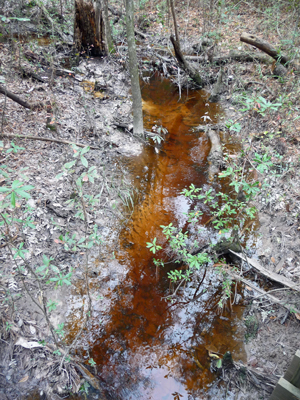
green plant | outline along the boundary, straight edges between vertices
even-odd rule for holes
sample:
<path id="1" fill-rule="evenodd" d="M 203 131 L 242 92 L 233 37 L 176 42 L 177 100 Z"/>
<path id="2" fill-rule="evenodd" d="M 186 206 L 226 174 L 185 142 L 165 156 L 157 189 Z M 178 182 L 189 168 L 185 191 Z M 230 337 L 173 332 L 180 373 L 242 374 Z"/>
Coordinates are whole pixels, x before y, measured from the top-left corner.
<path id="1" fill-rule="evenodd" d="M 239 111 L 243 112 L 248 111 L 255 111 L 259 114 L 263 116 L 265 116 L 266 112 L 278 111 L 279 108 L 283 105 L 282 98 L 282 97 L 279 98 L 277 103 L 273 103 L 261 96 L 255 97 L 248 97 L 247 95 L 243 95 L 239 97 L 238 97 L 237 101 L 243 105 L 244 105 L 244 108 L 240 109 Z"/>
<path id="2" fill-rule="evenodd" d="M 9 332 L 11 328 L 11 327 L 14 325 L 6 321 L 6 324 L 5 329 L 8 333 Z"/>
<path id="3" fill-rule="evenodd" d="M 170 280 L 178 285 L 177 288 L 185 281 L 191 280 L 195 272 L 207 265 L 212 265 L 214 250 L 221 241 L 222 236 L 232 246 L 241 246 L 233 241 L 239 241 L 239 230 L 242 229 L 246 221 L 255 217 L 256 212 L 256 208 L 249 203 L 261 191 L 261 186 L 259 182 L 251 179 L 246 166 L 249 157 L 242 152 L 240 157 L 243 161 L 243 165 L 239 165 L 239 161 L 230 163 L 226 170 L 219 174 L 220 178 L 230 178 L 229 188 L 231 185 L 234 189 L 233 193 L 216 192 L 212 187 L 207 190 L 203 190 L 203 188 L 198 188 L 192 183 L 189 188 L 183 190 L 181 194 L 193 201 L 194 209 L 187 214 L 187 221 L 194 226 L 193 230 L 200 229 L 199 223 L 203 214 L 201 210 L 201 204 L 209 207 L 211 215 L 210 221 L 213 227 L 219 232 L 220 240 L 217 244 L 211 246 L 211 251 L 199 251 L 197 241 L 192 241 L 192 232 L 188 229 L 183 230 L 176 227 L 171 223 L 166 226 L 161 226 L 162 230 L 167 242 L 167 254 L 171 255 L 173 262 L 180 264 L 180 267 L 174 269 L 167 273 Z M 222 294 L 218 304 L 221 310 L 231 295 L 232 280 L 224 268 L 224 261 L 219 272 L 222 277 Z M 271 156 L 255 154 L 254 159 L 249 162 L 250 165 L 255 164 L 258 170 L 264 172 L 273 166 L 270 157 Z M 157 242 L 157 237 L 153 241 L 146 244 L 147 248 L 154 254 L 163 249 Z M 154 258 L 153 261 L 156 268 L 164 267 L 165 263 L 164 259 L 158 259 Z M 226 161 L 230 162 L 229 157 Z"/>
<path id="4" fill-rule="evenodd" d="M 236 122 L 235 122 L 232 120 L 228 120 L 225 124 L 225 125 L 229 130 L 230 131 L 231 131 L 239 133 L 240 132 L 242 128 L 240 123 Z"/>
<path id="5" fill-rule="evenodd" d="M 57 329 L 55 329 L 55 331 L 59 337 L 63 337 L 65 334 L 64 327 L 64 323 L 62 323 L 58 325 Z"/>
<path id="6" fill-rule="evenodd" d="M 79 391 L 85 393 L 87 396 L 89 392 L 89 387 L 90 387 L 89 383 L 86 381 L 84 381 L 84 382 L 80 388 Z"/>
<path id="7" fill-rule="evenodd" d="M 95 367 L 97 365 L 95 361 L 94 362 L 93 358 L 92 358 L 88 360 L 88 363 L 93 367 Z"/>
<path id="8" fill-rule="evenodd" d="M 59 324 L 56 330 L 52 325 L 48 314 L 57 309 L 58 303 L 50 299 L 42 302 L 36 300 L 37 294 L 30 290 L 25 276 L 29 275 L 41 294 L 43 290 L 43 285 L 55 284 L 56 287 L 65 285 L 71 286 L 73 271 L 71 267 L 67 270 L 55 262 L 54 258 L 43 253 L 41 262 L 37 266 L 33 264 L 28 254 L 26 243 L 26 235 L 30 230 L 36 228 L 32 215 L 32 207 L 25 203 L 31 199 L 31 193 L 36 188 L 17 178 L 11 179 L 15 172 L 3 163 L 0 169 L 0 174 L 4 179 L 4 183 L 0 188 L 0 238 L 6 245 L 7 252 L 13 262 L 19 278 L 23 285 L 23 289 L 44 315 L 57 347 L 55 354 L 60 356 L 59 342 L 64 335 L 64 323 Z M 84 236 L 78 239 L 75 234 L 63 233 L 56 242 L 64 245 L 66 251 L 84 250 L 85 254 L 86 268 L 85 272 L 86 288 L 89 300 L 89 309 L 86 313 L 87 318 L 84 322 L 85 325 L 92 314 L 91 300 L 89 293 L 87 270 L 88 262 L 88 254 L 91 248 L 102 243 L 97 225 L 90 225 L 88 220 L 87 209 L 91 212 L 100 201 L 101 194 L 84 193 L 85 187 L 90 184 L 94 184 L 99 177 L 95 166 L 89 166 L 86 155 L 89 151 L 89 147 L 81 148 L 73 146 L 73 159 L 64 164 L 62 172 L 58 175 L 57 179 L 67 179 L 72 184 L 75 195 L 67 205 L 75 208 L 75 216 L 84 222 Z M 10 148 L 5 152 L 7 159 L 19 151 L 25 149 L 16 145 L 12 142 Z M 13 240 L 16 231 L 25 239 L 15 244 Z M 20 169 L 17 174 L 23 176 L 26 182 L 26 177 Z M 80 174 L 75 172 L 79 165 Z M 63 359 L 69 355 L 65 352 Z M 12 304 L 16 296 L 12 297 Z"/>

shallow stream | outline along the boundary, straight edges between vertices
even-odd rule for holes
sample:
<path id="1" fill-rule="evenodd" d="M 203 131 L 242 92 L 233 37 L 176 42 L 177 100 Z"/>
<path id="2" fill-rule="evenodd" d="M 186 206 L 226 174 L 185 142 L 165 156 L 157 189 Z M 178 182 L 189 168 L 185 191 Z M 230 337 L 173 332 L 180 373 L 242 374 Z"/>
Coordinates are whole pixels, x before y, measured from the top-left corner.
<path id="1" fill-rule="evenodd" d="M 119 235 L 119 249 L 114 254 L 115 259 L 103 266 L 107 271 L 106 279 L 98 280 L 102 298 L 101 303 L 107 305 L 105 312 L 101 314 L 101 321 L 95 320 L 90 337 L 90 348 L 88 356 L 96 362 L 98 375 L 110 392 L 116 393 L 116 398 L 127 400 L 142 400 L 233 399 L 232 395 L 222 386 L 216 374 L 210 371 L 211 352 L 221 355 L 231 350 L 234 360 L 245 360 L 246 356 L 243 343 L 244 333 L 240 322 L 244 308 L 240 305 L 234 305 L 232 312 L 226 310 L 220 315 L 217 304 L 221 295 L 221 284 L 216 273 L 208 272 L 200 288 L 198 287 L 204 273 L 200 272 L 198 282 L 192 283 L 179 290 L 173 303 L 164 299 L 170 292 L 170 283 L 166 273 L 177 264 L 156 270 L 152 260 L 153 255 L 146 246 L 146 242 L 152 241 L 156 236 L 158 243 L 166 243 L 160 226 L 172 223 L 180 228 L 187 229 L 187 216 L 183 214 L 193 209 L 194 205 L 180 193 L 192 183 L 207 190 L 213 185 L 207 179 L 207 161 L 210 145 L 205 133 L 194 132 L 193 128 L 206 122 L 217 122 L 222 112 L 219 105 L 208 103 L 206 91 L 194 91 L 184 92 L 179 96 L 178 88 L 160 76 L 153 76 L 143 88 L 144 120 L 145 128 L 150 131 L 153 125 L 161 125 L 169 131 L 165 141 L 155 148 L 147 145 L 140 156 L 119 160 L 130 173 L 130 177 L 139 194 L 128 223 Z M 198 243 L 207 243 L 207 238 L 216 234 L 204 224 L 210 218 L 209 209 L 202 217 L 203 230 L 197 236 Z M 222 189 L 219 181 L 213 184 L 215 191 Z"/>

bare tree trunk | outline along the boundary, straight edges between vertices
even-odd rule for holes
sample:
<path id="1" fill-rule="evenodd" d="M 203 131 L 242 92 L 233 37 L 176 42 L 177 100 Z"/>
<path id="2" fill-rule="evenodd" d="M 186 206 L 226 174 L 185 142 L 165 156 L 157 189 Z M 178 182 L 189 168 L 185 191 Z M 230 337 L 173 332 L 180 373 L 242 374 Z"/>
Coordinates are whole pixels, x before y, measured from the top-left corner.
<path id="1" fill-rule="evenodd" d="M 133 0 L 126 0 L 126 26 L 128 47 L 129 69 L 131 83 L 133 106 L 133 128 L 134 134 L 139 135 L 143 135 L 143 123 L 142 102 L 139 78 L 138 63 L 137 59 L 135 39 L 134 32 L 134 25 L 133 21 L 134 13 L 134 5 Z"/>
<path id="2" fill-rule="evenodd" d="M 106 49 L 108 54 L 113 53 L 115 49 L 114 50 L 114 45 L 111 33 L 111 29 L 108 16 L 108 0 L 101 0 L 102 2 L 103 17 L 105 33 L 106 43 L 107 49 Z"/>
<path id="3" fill-rule="evenodd" d="M 198 71 L 190 64 L 188 62 L 183 55 L 181 51 L 179 42 L 172 36 L 171 35 L 170 39 L 173 45 L 175 53 L 175 55 L 179 64 L 188 74 L 195 83 L 200 87 L 204 86 L 203 85 L 202 79 Z"/>
<path id="4" fill-rule="evenodd" d="M 195 83 L 201 87 L 203 86 L 202 79 L 200 75 L 196 69 L 186 61 L 181 51 L 180 42 L 178 31 L 178 28 L 176 19 L 176 15 L 173 0 L 169 0 L 171 8 L 173 19 L 175 35 L 176 39 L 171 35 L 170 39 L 173 45 L 176 57 L 180 66 L 186 71 Z"/>
<path id="5" fill-rule="evenodd" d="M 106 41 L 103 17 L 103 14 L 99 0 L 94 5 L 92 1 L 88 0 L 75 0 L 75 12 L 74 35 L 74 40 L 77 51 L 96 56 L 107 55 L 107 46 L 105 46 Z"/>
<path id="6" fill-rule="evenodd" d="M 176 40 L 178 44 L 179 50 L 180 48 L 180 41 L 178 32 L 178 28 L 177 23 L 175 9 L 174 4 L 174 0 L 169 0 L 170 2 L 171 10 L 173 19 L 174 27 L 175 34 Z"/>

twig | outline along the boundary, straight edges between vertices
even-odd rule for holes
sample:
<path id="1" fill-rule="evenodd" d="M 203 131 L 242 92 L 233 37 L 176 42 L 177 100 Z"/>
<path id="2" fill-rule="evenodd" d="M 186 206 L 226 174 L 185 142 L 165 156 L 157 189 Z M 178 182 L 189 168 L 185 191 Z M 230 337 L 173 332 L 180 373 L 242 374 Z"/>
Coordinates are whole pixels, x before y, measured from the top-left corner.
<path id="1" fill-rule="evenodd" d="M 244 256 L 229 249 L 229 251 L 244 261 L 248 263 L 262 274 L 268 278 L 285 286 L 293 290 L 300 292 L 300 285 L 293 282 L 287 278 L 283 276 L 268 270 L 257 262 L 257 261 L 248 257 Z"/>
<path id="2" fill-rule="evenodd" d="M 84 147 L 88 146 L 92 149 L 97 150 L 101 150 L 101 148 L 93 146 L 91 146 L 87 144 L 83 144 L 69 141 L 60 139 L 48 138 L 33 136 L 29 135 L 9 134 L 3 133 L 0 135 L 6 137 L 10 138 L 14 138 L 27 139 L 43 141 L 50 142 L 66 144 L 71 145 L 76 145 L 76 146 L 84 148 Z"/>
<path id="3" fill-rule="evenodd" d="M 231 277 L 237 281 L 241 281 L 245 284 L 250 287 L 254 290 L 260 293 L 260 295 L 265 296 L 269 299 L 272 303 L 280 305 L 287 309 L 290 313 L 292 310 L 298 314 L 300 314 L 300 310 L 295 307 L 294 306 L 279 299 L 269 294 L 262 289 L 258 287 L 257 287 L 250 281 L 246 279 L 241 276 L 234 273 L 227 269 L 226 270 L 226 271 Z"/>
<path id="4" fill-rule="evenodd" d="M 244 86 L 246 86 L 250 84 L 256 84 L 264 86 L 265 89 L 270 92 L 272 96 L 275 96 L 275 93 L 270 89 L 269 89 L 265 83 L 257 81 L 249 81 L 245 83 Z"/>
<path id="5" fill-rule="evenodd" d="M 6 85 L 5 88 L 5 100 L 3 109 L 2 114 L 1 129 L 1 134 L 3 134 L 4 122 L 4 117 L 6 109 L 7 99 L 7 94 Z"/>

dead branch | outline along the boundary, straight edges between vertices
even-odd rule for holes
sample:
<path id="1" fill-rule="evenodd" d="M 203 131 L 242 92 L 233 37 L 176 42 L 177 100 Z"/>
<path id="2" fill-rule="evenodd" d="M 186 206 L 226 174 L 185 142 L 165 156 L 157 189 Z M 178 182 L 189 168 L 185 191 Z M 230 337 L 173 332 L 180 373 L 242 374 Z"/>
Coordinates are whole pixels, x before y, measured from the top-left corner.
<path id="1" fill-rule="evenodd" d="M 88 146 L 92 149 L 97 150 L 102 150 L 98 147 L 92 146 L 84 144 L 78 143 L 73 142 L 65 140 L 50 138 L 39 137 L 27 135 L 12 134 L 8 134 L 2 133 L 0 136 L 3 136 L 9 138 L 15 138 L 26 139 L 43 141 L 50 142 L 65 144 L 70 145 L 76 145 L 76 146 L 84 148 L 84 147 Z"/>
<path id="2" fill-rule="evenodd" d="M 0 87 L 0 93 L 1 93 L 22 106 L 28 109 L 35 110 L 33 109 L 39 108 L 44 106 L 44 104 L 43 103 L 39 103 L 31 104 L 24 101 L 20 98 L 6 89 L 1 86 Z"/>
<path id="3" fill-rule="evenodd" d="M 218 65 L 220 64 L 224 64 L 232 61 L 251 62 L 255 61 L 263 63 L 270 63 L 270 58 L 262 54 L 253 53 L 249 52 L 245 52 L 231 51 L 228 55 L 218 56 L 213 57 L 212 62 L 213 63 Z M 203 56 L 186 56 L 184 57 L 188 60 L 202 62 L 200 63 L 208 62 L 207 58 Z"/>
<path id="4" fill-rule="evenodd" d="M 102 397 L 102 400 L 104 400 L 107 398 L 106 397 L 100 385 L 100 383 L 98 379 L 81 363 L 76 363 L 74 362 L 73 364 L 80 372 L 83 376 L 84 378 L 92 387 L 100 392 Z"/>
<path id="5" fill-rule="evenodd" d="M 244 42 L 258 48 L 259 49 L 264 52 L 283 65 L 286 66 L 289 62 L 290 61 L 288 57 L 282 54 L 266 41 L 255 36 L 244 32 L 240 37 L 240 41 Z"/>
<path id="6" fill-rule="evenodd" d="M 199 73 L 193 66 L 189 64 L 183 55 L 180 48 L 179 42 L 175 39 L 173 35 L 171 35 L 170 38 L 174 48 L 176 58 L 180 66 L 187 72 L 190 77 L 195 83 L 201 87 L 203 86 L 202 78 L 201 77 Z"/>
<path id="7" fill-rule="evenodd" d="M 293 311 L 300 315 L 300 310 L 295 307 L 294 305 L 287 303 L 283 300 L 280 300 L 276 297 L 272 295 L 260 288 L 256 286 L 250 281 L 235 273 L 227 269 L 226 270 L 226 271 L 234 280 L 243 282 L 244 284 L 248 286 L 255 291 L 261 294 L 260 295 L 256 297 L 265 297 L 271 301 L 272 303 L 277 304 L 283 307 L 289 311 L 290 313 L 292 309 Z M 237 253 L 232 252 L 235 254 Z"/>
<path id="8" fill-rule="evenodd" d="M 287 278 L 274 272 L 268 270 L 264 267 L 260 265 L 257 261 L 248 257 L 246 257 L 239 253 L 233 252 L 235 251 L 230 250 L 231 254 L 232 253 L 255 268 L 255 269 L 268 278 L 285 286 L 293 290 L 300 292 L 300 285 L 295 283 L 291 281 Z"/>
<path id="9" fill-rule="evenodd" d="M 145 39 L 149 37 L 149 35 L 145 34 L 139 30 L 135 29 L 134 30 L 135 34 L 139 35 L 140 36 L 144 39 Z"/>

